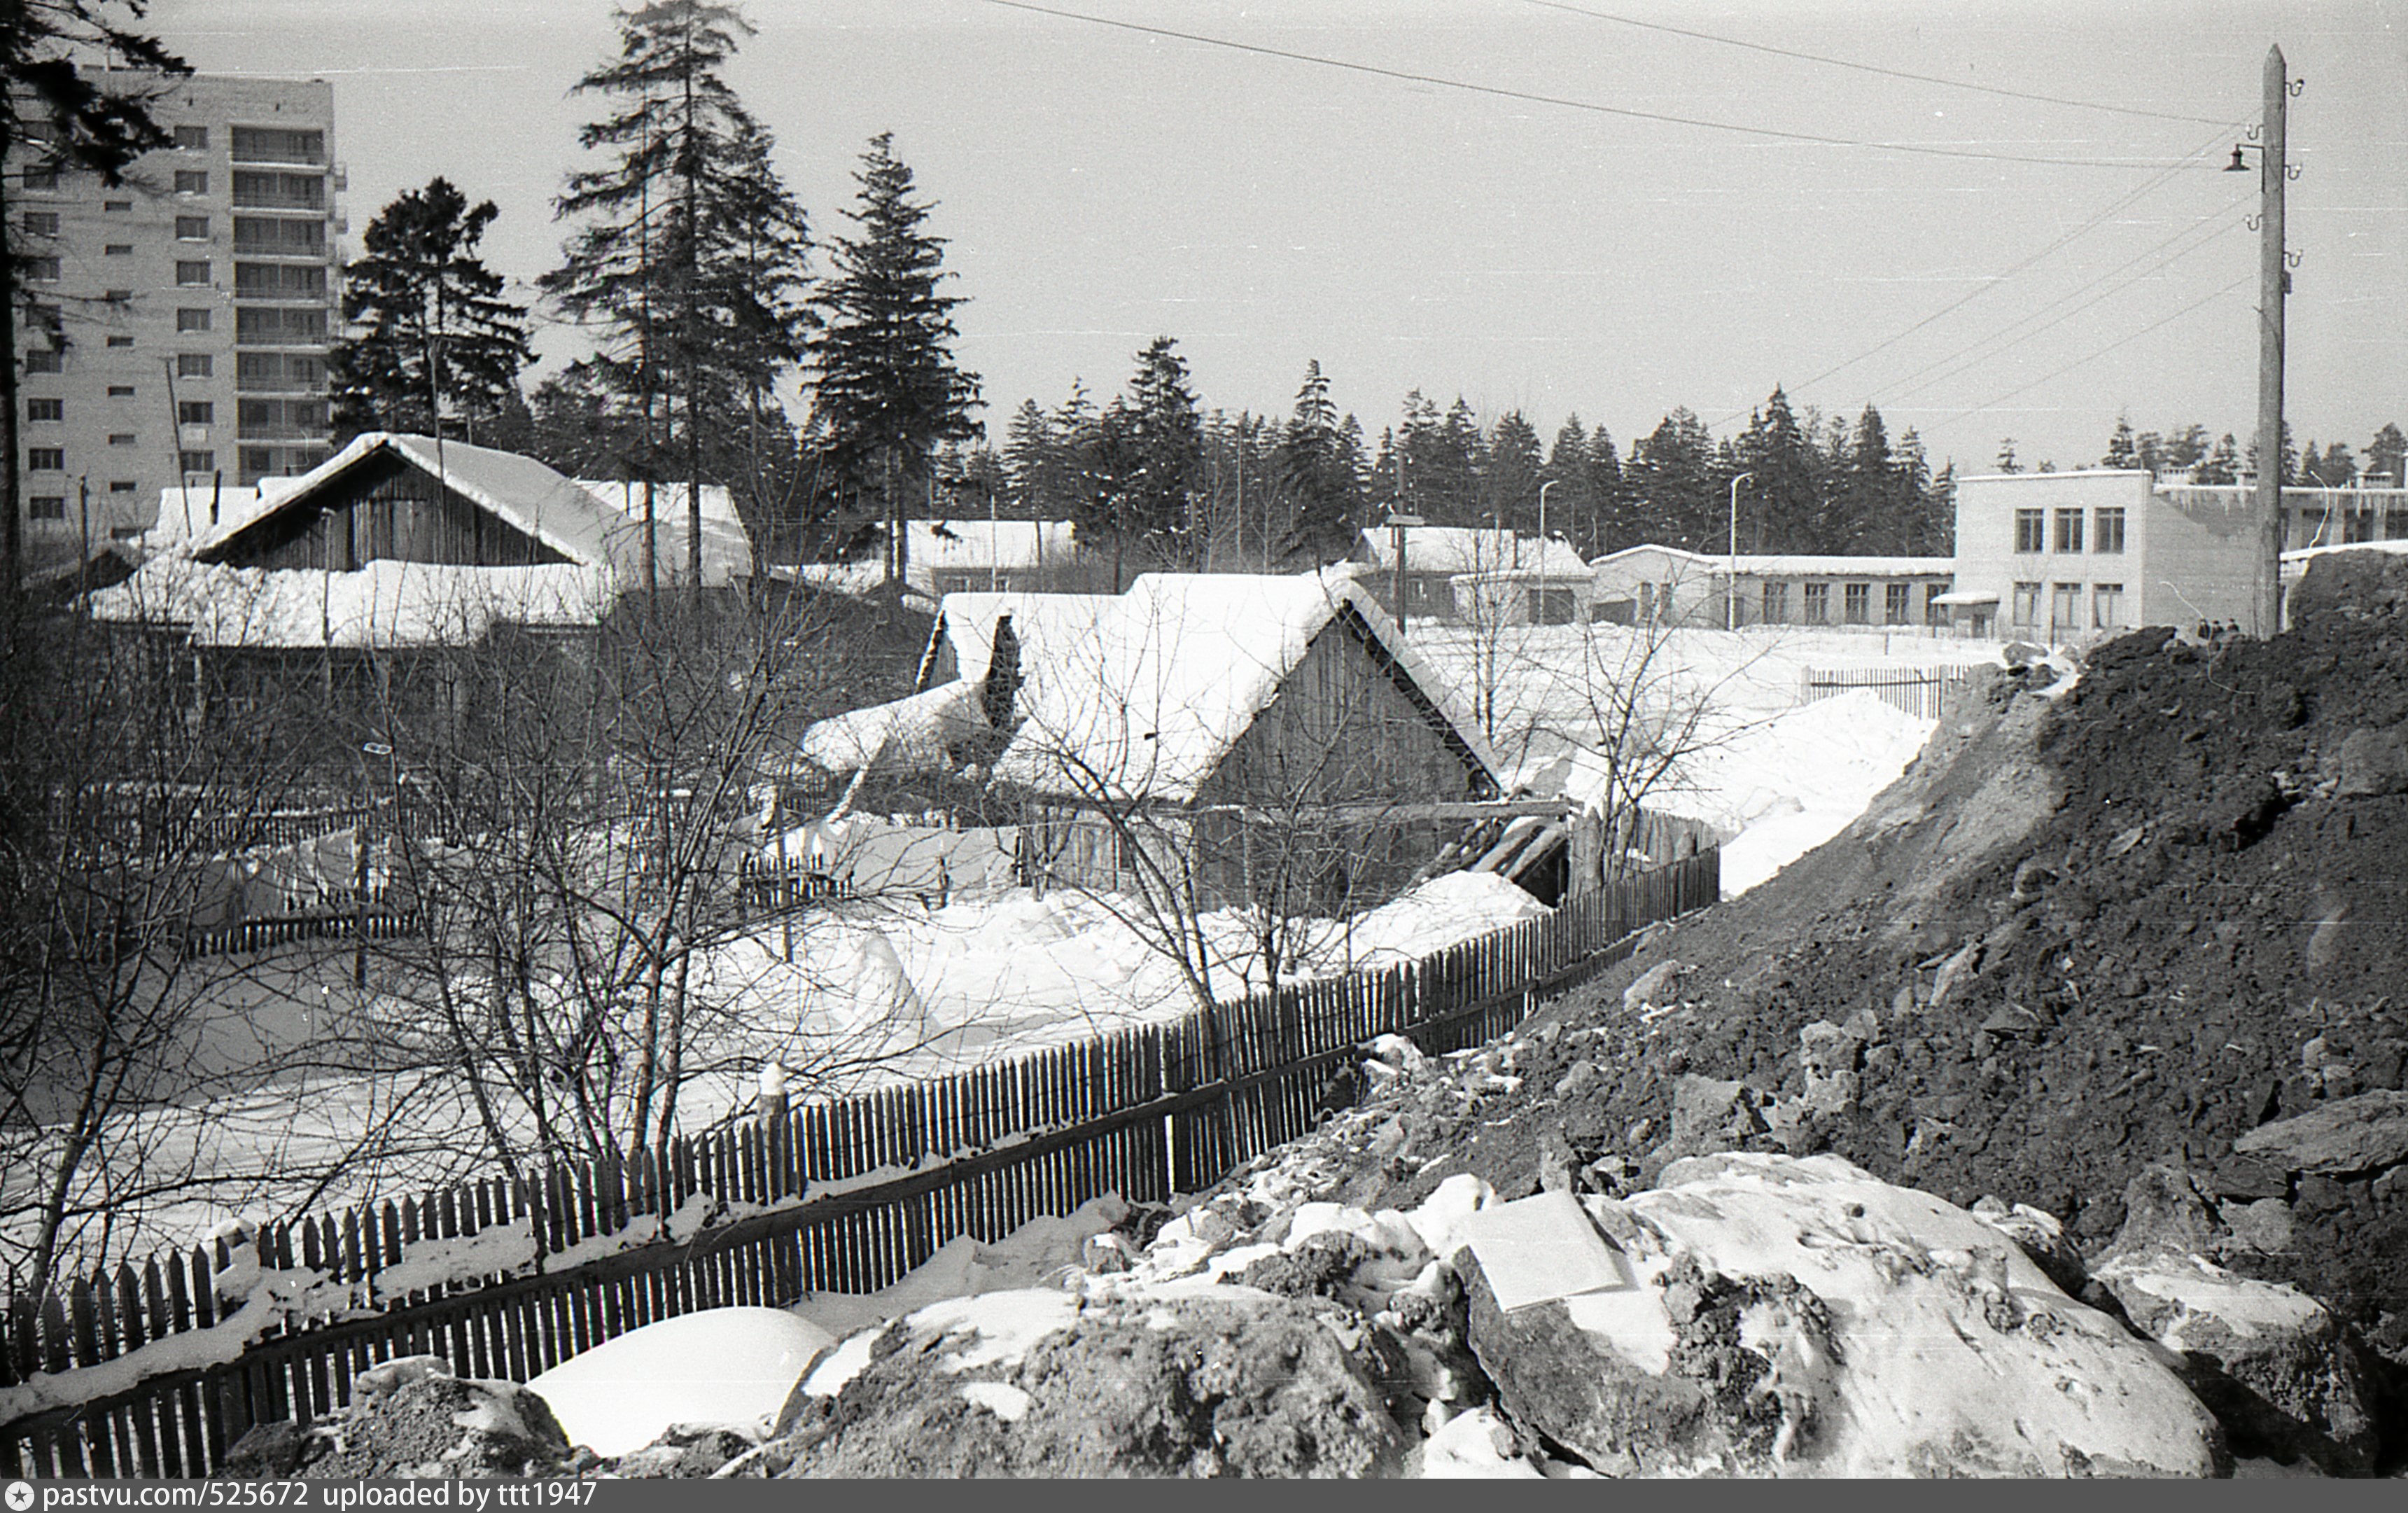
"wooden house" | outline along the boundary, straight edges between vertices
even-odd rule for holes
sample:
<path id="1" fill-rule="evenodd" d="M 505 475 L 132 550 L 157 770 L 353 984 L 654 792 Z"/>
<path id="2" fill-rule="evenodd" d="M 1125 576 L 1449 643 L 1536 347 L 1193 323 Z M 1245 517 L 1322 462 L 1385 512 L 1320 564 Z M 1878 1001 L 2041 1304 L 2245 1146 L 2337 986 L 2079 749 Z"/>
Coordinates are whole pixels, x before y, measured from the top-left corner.
<path id="1" fill-rule="evenodd" d="M 461 681 L 461 649 L 509 641 L 506 662 L 559 657 L 573 665 L 624 594 L 683 584 L 689 561 L 683 512 L 662 514 L 648 563 L 642 521 L 534 459 L 471 444 L 411 435 L 366 433 L 301 479 L 202 512 L 180 507 L 151 557 L 125 582 L 90 597 L 94 616 L 139 637 L 189 649 L 207 713 L 232 718 L 302 718 L 373 731 L 398 706 L 460 713 L 476 699 Z M 703 585 L 723 590 L 750 571 L 750 547 L 724 499 L 703 521 Z"/>
<path id="2" fill-rule="evenodd" d="M 904 773 L 989 757 L 979 778 L 1015 809 L 1027 882 L 1130 891 L 1179 885 L 1206 900 L 1262 899 L 1274 892 L 1314 913 L 1345 913 L 1384 901 L 1474 822 L 1497 814 L 1499 763 L 1478 729 L 1411 650 L 1377 602 L 1346 569 L 1295 576 L 1145 574 L 1124 596 L 950 596 L 941 605 L 918 695 L 811 728 L 802 755 L 834 774 Z"/>

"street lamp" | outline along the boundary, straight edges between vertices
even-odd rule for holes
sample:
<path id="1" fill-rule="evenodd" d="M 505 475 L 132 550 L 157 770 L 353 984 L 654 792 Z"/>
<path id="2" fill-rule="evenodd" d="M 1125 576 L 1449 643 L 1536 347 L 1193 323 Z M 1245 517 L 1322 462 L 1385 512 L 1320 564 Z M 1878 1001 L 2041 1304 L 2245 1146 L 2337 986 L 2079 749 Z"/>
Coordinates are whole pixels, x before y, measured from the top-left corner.
<path id="1" fill-rule="evenodd" d="M 1539 493 L 1539 533 L 1542 565 L 1544 558 L 1544 545 L 1548 538 L 1546 520 L 1547 492 L 1560 483 L 1560 478 L 1542 482 Z"/>
<path id="2" fill-rule="evenodd" d="M 1734 477 L 1730 483 L 1729 508 L 1728 565 L 1726 588 L 1727 611 L 1727 628 L 1735 631 L 1738 620 L 1736 569 L 1737 547 L 1737 507 L 1739 484 L 1753 479 L 1753 472 L 1743 472 Z"/>

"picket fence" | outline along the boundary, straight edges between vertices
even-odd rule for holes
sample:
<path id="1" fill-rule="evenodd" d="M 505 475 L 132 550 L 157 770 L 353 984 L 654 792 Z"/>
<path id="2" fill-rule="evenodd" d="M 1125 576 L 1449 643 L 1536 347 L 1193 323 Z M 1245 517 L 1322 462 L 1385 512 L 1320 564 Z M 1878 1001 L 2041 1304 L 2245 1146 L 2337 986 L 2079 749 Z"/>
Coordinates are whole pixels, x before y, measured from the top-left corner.
<path id="1" fill-rule="evenodd" d="M 1970 665 L 1924 669 L 1884 669 L 1803 670 L 1800 674 L 1800 703 L 1810 703 L 1857 689 L 1870 689 L 1885 703 L 1907 713 L 1928 719 L 1939 719 L 1946 698 L 1969 684 L 1976 669 Z"/>
<path id="2" fill-rule="evenodd" d="M 241 1245 L 221 1240 L 8 1301 L 0 1347 L 0 1477 L 190 1477 L 212 1474 L 252 1424 L 322 1416 L 349 1403 L 356 1375 L 395 1356 L 434 1352 L 465 1376 L 524 1380 L 617 1334 L 688 1311 L 729 1304 L 784 1305 L 810 1292 L 868 1293 L 891 1285 L 958 1234 L 992 1242 L 1039 1216 L 1062 1215 L 1108 1191 L 1140 1203 L 1204 1190 L 1247 1160 L 1307 1131 L 1341 1101 L 1332 1096 L 1372 1036 L 1401 1032 L 1433 1054 L 1483 1043 L 1516 1025 L 1533 1005 L 1629 955 L 1641 926 L 1716 901 L 1720 854 L 1711 849 L 1579 897 L 1554 912 L 1396 968 L 1304 986 L 932 1080 L 804 1106 L 658 1148 L 269 1225 Z M 265 1282 L 288 1307 L 262 1315 Z"/>

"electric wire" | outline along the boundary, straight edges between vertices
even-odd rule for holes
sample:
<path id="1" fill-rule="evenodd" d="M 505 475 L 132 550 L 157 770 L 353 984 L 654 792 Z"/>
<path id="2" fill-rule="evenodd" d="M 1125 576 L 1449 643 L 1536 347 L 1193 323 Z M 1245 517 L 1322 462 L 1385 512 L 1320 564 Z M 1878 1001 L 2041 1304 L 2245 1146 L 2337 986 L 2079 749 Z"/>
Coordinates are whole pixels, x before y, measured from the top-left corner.
<path id="1" fill-rule="evenodd" d="M 2034 380 L 1923 428 L 1925 437 L 1976 415 L 1986 414 L 1999 406 L 2143 337 L 2161 327 L 2210 305 L 2249 283 L 2257 276 L 2252 272 L 2153 323 Z"/>
<path id="2" fill-rule="evenodd" d="M 2038 94 L 1911 72 L 1682 28 L 1566 4 L 1559 0 L 1525 0 L 1527 4 L 1629 26 L 1793 59 L 1891 78 L 1980 93 L 1995 96 L 2168 121 L 2232 126 L 2236 122 Z"/>
<path id="3" fill-rule="evenodd" d="M 1897 402 L 1924 392 L 2054 327 L 2200 250 L 2216 244 L 2218 235 L 2229 227 L 2222 223 L 2248 202 L 2243 199 L 2197 222 L 2093 279 L 2023 315 L 1993 334 L 1932 361 L 1875 391 L 1872 397 Z M 2010 336 L 2017 328 L 2120 277 L 2130 268 L 2180 241 L 2197 237 L 2192 245 L 2163 258 L 2120 283 L 2021 333 Z M 1942 367 L 1947 369 L 1918 384 L 1915 381 Z"/>
<path id="4" fill-rule="evenodd" d="M 1876 355 L 1960 309 L 2101 225 L 2211 151 L 2226 134 L 2220 131 L 2186 155 L 2116 198 L 2080 224 L 1928 314 L 1850 357 L 1806 379 L 1797 386 L 1801 392 Z M 1709 429 L 1718 429 L 1753 411 L 1740 409 L 1709 422 Z"/>
<path id="5" fill-rule="evenodd" d="M 2134 170 L 2160 165 L 2155 160 L 2057 157 L 1942 147 L 1935 144 L 1878 141 L 1842 137 L 1660 113 L 1382 66 L 1033 4 L 1026 0 L 984 0 L 989 5 L 1075 22 L 1402 81 L 1564 108 L 1792 142 L 1975 161 Z"/>

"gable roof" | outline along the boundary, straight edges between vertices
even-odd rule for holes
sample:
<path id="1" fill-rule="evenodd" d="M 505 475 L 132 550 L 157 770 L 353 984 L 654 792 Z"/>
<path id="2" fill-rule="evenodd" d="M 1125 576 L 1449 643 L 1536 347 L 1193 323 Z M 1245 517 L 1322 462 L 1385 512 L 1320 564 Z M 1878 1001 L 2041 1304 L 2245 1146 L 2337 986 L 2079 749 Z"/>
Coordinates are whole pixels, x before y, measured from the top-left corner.
<path id="1" fill-rule="evenodd" d="M 1340 568 L 1293 576 L 1155 574 L 1142 575 L 1096 619 L 1090 634 L 1023 657 L 1017 700 L 1020 722 L 996 766 L 996 780 L 1027 789 L 1090 800 L 1191 801 L 1295 670 L 1316 637 L 1343 619 L 1369 641 L 1467 758 L 1494 781 L 1502 768 L 1484 737 L 1352 573 Z"/>
<path id="2" fill-rule="evenodd" d="M 1479 527 L 1421 526 L 1405 527 L 1407 571 L 1455 575 L 1512 570 L 1536 570 L 1550 575 L 1577 576 L 1585 574 L 1587 567 L 1568 543 L 1553 539 L 1521 536 L 1508 530 Z M 1365 526 L 1360 537 L 1365 559 L 1383 570 L 1394 570 L 1394 526 Z"/>
<path id="3" fill-rule="evenodd" d="M 643 527 L 639 493 L 617 483 L 588 486 L 565 477 L 535 458 L 470 443 L 404 433 L 368 432 L 356 438 L 326 461 L 280 490 L 262 493 L 255 510 L 233 514 L 194 540 L 190 555 L 201 562 L 220 561 L 236 539 L 265 522 L 315 506 L 342 481 L 376 458 L 394 458 L 582 568 L 611 570 L 630 588 L 629 573 L 641 573 Z M 703 579 L 714 587 L 750 572 L 750 544 L 723 490 L 704 488 Z M 682 485 L 655 491 L 655 564 L 661 582 L 681 581 L 688 556 Z M 620 500 L 633 504 L 634 512 L 618 507 Z"/>

